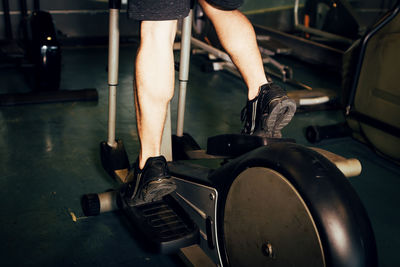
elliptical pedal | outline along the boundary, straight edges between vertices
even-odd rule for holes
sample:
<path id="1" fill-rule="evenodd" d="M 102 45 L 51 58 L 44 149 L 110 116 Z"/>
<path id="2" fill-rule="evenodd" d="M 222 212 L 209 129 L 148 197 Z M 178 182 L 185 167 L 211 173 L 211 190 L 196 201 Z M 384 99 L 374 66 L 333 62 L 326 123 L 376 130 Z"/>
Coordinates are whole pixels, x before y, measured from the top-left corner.
<path id="1" fill-rule="evenodd" d="M 143 236 L 151 249 L 159 253 L 168 254 L 176 252 L 181 248 L 189 246 L 198 243 L 199 237 L 199 231 L 198 227 L 190 218 L 174 199 L 170 196 L 166 196 L 161 200 L 132 207 L 124 206 L 123 211 Z"/>

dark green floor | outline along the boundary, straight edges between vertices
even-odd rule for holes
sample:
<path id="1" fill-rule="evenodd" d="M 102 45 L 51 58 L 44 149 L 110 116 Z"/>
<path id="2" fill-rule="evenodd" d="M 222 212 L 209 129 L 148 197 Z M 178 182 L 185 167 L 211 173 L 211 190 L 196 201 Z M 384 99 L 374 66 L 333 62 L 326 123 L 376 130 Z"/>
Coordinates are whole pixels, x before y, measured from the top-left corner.
<path id="1" fill-rule="evenodd" d="M 94 218 L 84 218 L 80 208 L 80 198 L 82 194 L 103 191 L 116 185 L 101 168 L 98 143 L 107 137 L 107 74 L 105 70 L 107 62 L 107 49 L 100 47 L 64 49 L 63 58 L 62 89 L 97 88 L 99 92 L 98 104 L 77 102 L 0 108 L 0 214 L 1 266 L 19 266 L 23 265 L 44 266 L 113 266 L 117 265 L 136 266 L 178 266 L 175 257 L 156 255 L 146 252 L 134 238 L 134 232 L 120 214 L 110 213 Z M 373 225 L 378 245 L 380 266 L 400 266 L 400 261 L 397 255 L 400 245 L 400 218 L 398 206 L 400 199 L 398 192 L 400 184 L 400 167 L 380 158 L 363 145 L 349 138 L 323 142 L 320 146 L 344 156 L 358 158 L 363 166 L 362 175 L 350 180 L 366 207 Z M 240 112 L 245 100 L 245 90 L 241 81 L 226 73 L 202 73 L 198 58 L 193 58 L 190 77 L 185 128 L 204 148 L 207 136 L 225 133 L 237 132 L 241 129 Z M 132 85 L 133 61 L 135 50 L 134 46 L 123 46 L 121 50 L 120 80 L 117 135 L 124 140 L 131 161 L 137 156 L 138 144 L 133 107 Z M 340 110 L 297 114 L 291 124 L 284 129 L 284 136 L 295 138 L 299 144 L 307 144 L 303 134 L 303 128 L 311 124 L 330 124 L 343 120 Z M 332 78 L 302 67 L 293 61 L 296 77 L 317 87 L 338 88 Z M 22 76 L 16 70 L 0 69 L 1 92 L 23 91 L 27 88 Z M 79 218 L 73 222 L 71 212 Z M 176 113 L 173 108 L 173 120 Z"/>

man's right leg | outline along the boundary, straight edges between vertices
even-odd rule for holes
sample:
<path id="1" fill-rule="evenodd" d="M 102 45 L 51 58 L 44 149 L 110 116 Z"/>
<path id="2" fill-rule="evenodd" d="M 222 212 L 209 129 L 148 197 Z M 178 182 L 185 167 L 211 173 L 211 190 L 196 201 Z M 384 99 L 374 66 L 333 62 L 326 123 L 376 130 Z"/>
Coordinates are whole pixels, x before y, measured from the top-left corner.
<path id="1" fill-rule="evenodd" d="M 169 178 L 170 178 L 166 161 L 164 157 L 160 155 L 161 142 L 168 104 L 173 95 L 175 75 L 174 70 L 173 41 L 175 37 L 177 20 L 168 20 L 166 21 L 141 21 L 140 44 L 136 58 L 135 71 L 135 86 L 134 91 L 137 122 L 137 126 L 140 142 L 140 152 L 132 174 L 133 174 L 132 181 L 129 181 L 123 193 L 124 198 L 128 205 L 135 205 L 159 199 L 163 196 L 170 193 L 175 190 L 176 186 Z"/>
<path id="2" fill-rule="evenodd" d="M 242 132 L 244 134 L 251 134 L 277 138 L 281 137 L 281 129 L 289 123 L 295 113 L 296 105 L 294 101 L 288 98 L 284 90 L 274 83 L 268 82 L 264 69 L 261 55 L 257 44 L 255 31 L 249 20 L 237 9 L 231 9 L 231 7 L 236 7 L 243 2 L 240 0 L 198 0 L 206 14 L 213 24 L 221 44 L 228 53 L 241 74 L 248 89 L 248 100 L 245 107 L 242 112 L 242 119 L 245 123 Z"/>

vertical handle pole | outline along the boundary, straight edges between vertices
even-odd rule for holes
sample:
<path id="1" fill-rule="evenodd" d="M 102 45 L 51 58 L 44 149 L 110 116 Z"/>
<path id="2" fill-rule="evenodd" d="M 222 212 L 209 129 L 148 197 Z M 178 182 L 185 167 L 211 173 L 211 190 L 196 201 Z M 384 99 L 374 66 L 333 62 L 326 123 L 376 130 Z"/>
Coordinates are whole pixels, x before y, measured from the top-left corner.
<path id="1" fill-rule="evenodd" d="M 112 1 L 110 0 L 109 3 L 110 8 L 109 13 L 109 39 L 108 62 L 108 76 L 109 98 L 108 130 L 108 135 L 107 144 L 111 147 L 116 147 L 117 145 L 115 136 L 116 120 L 116 98 L 118 82 L 118 76 L 119 54 L 119 10 L 121 6 L 121 1 Z"/>
<path id="2" fill-rule="evenodd" d="M 180 63 L 179 76 L 179 93 L 178 108 L 177 131 L 177 136 L 183 136 L 184 113 L 185 109 L 185 104 L 187 81 L 188 83 L 189 70 L 190 52 L 191 32 L 193 12 L 194 11 L 190 10 L 189 15 L 183 19 L 181 39 Z M 162 138 L 161 153 L 168 161 L 172 161 L 172 146 L 171 137 L 172 133 L 171 126 L 171 120 L 170 105 L 168 105 L 167 117 L 165 122 L 163 134 Z"/>
<path id="3" fill-rule="evenodd" d="M 192 26 L 193 10 L 191 9 L 188 16 L 183 20 L 181 40 L 180 62 L 179 77 L 179 95 L 178 106 L 177 129 L 177 136 L 179 137 L 183 136 L 184 117 L 185 109 L 185 104 L 187 87 L 189 72 L 190 55 L 191 43 L 191 32 Z"/>

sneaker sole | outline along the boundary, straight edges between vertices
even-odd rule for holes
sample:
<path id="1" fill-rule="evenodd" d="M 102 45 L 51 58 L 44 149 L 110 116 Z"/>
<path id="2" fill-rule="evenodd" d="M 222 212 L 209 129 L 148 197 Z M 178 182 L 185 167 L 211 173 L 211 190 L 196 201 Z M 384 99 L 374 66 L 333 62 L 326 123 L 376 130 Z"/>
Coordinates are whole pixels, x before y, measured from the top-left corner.
<path id="1" fill-rule="evenodd" d="M 281 131 L 292 119 L 295 113 L 296 109 L 296 102 L 289 98 L 285 97 L 277 99 L 270 104 L 270 109 L 271 111 L 269 115 L 265 120 L 264 123 L 267 133 L 267 137 L 280 138 L 282 137 Z"/>

